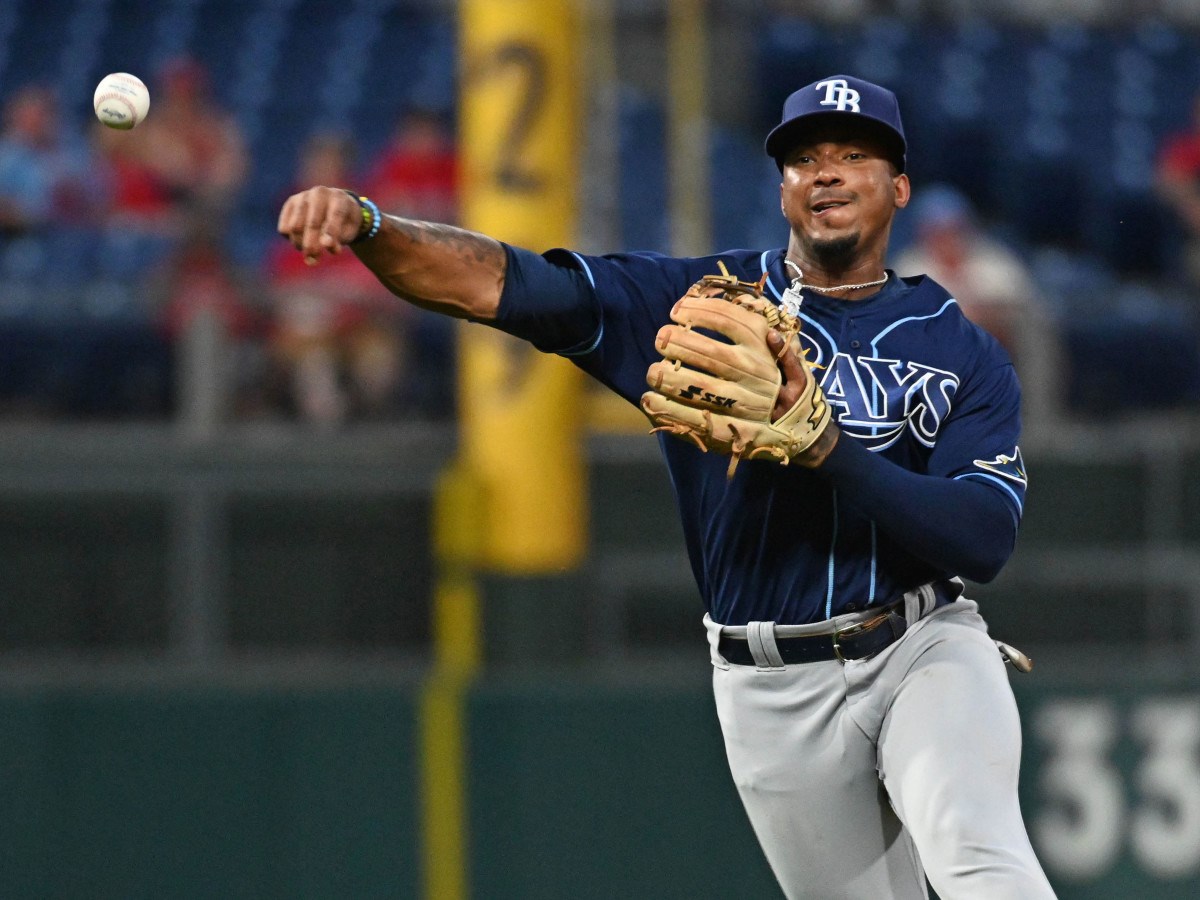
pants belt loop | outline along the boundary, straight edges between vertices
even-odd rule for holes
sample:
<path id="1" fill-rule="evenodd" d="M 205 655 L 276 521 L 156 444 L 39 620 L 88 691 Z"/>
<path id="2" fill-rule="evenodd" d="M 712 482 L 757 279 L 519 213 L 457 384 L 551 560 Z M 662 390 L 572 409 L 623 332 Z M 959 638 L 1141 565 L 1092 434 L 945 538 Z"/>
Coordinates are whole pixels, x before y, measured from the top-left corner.
<path id="1" fill-rule="evenodd" d="M 936 607 L 937 601 L 937 597 L 936 592 L 932 584 L 924 584 L 918 589 L 921 595 L 922 600 L 921 607 L 921 617 L 923 618 L 933 612 Z"/>
<path id="2" fill-rule="evenodd" d="M 921 588 L 914 588 L 904 594 L 903 616 L 910 626 L 915 624 L 924 615 L 924 596 Z"/>
<path id="3" fill-rule="evenodd" d="M 937 594 L 932 584 L 927 583 L 904 593 L 904 607 L 903 614 L 909 626 L 913 625 L 933 612 L 937 604 Z"/>
<path id="4" fill-rule="evenodd" d="M 756 666 L 760 670 L 785 668 L 784 662 L 775 641 L 774 628 L 774 622 L 751 621 L 747 625 L 747 635 L 748 645 Z"/>

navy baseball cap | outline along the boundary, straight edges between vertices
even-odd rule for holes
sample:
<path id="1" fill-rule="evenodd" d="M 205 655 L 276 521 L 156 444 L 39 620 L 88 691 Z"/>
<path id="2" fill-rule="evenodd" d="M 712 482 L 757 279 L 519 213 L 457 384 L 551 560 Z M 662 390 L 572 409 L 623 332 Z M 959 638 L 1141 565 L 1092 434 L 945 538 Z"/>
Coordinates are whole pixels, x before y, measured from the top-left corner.
<path id="1" fill-rule="evenodd" d="M 768 134 L 765 144 L 766 153 L 774 159 L 782 172 L 785 154 L 796 144 L 803 129 L 819 120 L 834 117 L 852 117 L 869 126 L 887 144 L 892 158 L 901 173 L 905 170 L 906 141 L 896 96 L 892 91 L 867 81 L 846 75 L 832 75 L 793 92 L 785 101 L 781 123 Z"/>

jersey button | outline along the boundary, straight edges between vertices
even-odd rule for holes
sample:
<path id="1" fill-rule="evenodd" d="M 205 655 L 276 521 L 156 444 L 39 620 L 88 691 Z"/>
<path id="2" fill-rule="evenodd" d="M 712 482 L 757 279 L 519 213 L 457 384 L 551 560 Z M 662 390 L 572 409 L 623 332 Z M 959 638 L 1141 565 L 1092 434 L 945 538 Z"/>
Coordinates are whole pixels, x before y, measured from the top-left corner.
<path id="1" fill-rule="evenodd" d="M 861 346 L 861 342 L 857 340 L 852 340 L 850 343 L 851 348 L 857 349 Z"/>
<path id="2" fill-rule="evenodd" d="M 853 612 L 858 610 L 858 605 L 854 603 L 848 603 L 845 608 L 847 612 Z"/>

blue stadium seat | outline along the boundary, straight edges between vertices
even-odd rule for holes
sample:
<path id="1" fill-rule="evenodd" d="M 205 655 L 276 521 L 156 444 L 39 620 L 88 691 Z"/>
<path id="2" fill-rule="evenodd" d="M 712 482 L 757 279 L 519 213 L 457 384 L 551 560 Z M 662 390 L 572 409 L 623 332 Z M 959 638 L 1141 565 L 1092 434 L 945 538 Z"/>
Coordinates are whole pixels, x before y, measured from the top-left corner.
<path id="1" fill-rule="evenodd" d="M 1067 404 L 1080 413 L 1109 417 L 1121 412 L 1143 413 L 1149 410 L 1193 406 L 1200 401 L 1200 334 L 1194 314 L 1185 298 L 1174 298 L 1140 283 L 1128 283 L 1111 292 L 1106 308 L 1103 297 L 1095 297 L 1086 314 L 1069 317 L 1061 322 L 1067 361 Z"/>
<path id="2" fill-rule="evenodd" d="M 262 122 L 257 145 L 253 148 L 254 164 L 253 188 L 256 193 L 265 193 L 277 192 L 289 186 L 295 170 L 300 150 L 316 125 L 311 117 L 298 113 L 296 109 L 287 105 L 270 105 L 262 113 Z"/>
<path id="3" fill-rule="evenodd" d="M 97 66 L 97 79 L 108 72 L 119 71 L 142 73 L 147 80 L 152 81 L 152 74 L 149 63 L 150 49 L 155 46 L 157 11 L 161 6 L 143 0 L 142 2 L 111 4 L 109 14 L 109 27 L 105 34 Z"/>
<path id="4" fill-rule="evenodd" d="M 627 249 L 668 251 L 670 242 L 666 212 L 669 206 L 666 166 L 666 124 L 662 110 L 650 101 L 631 91 L 623 91 L 620 100 L 620 139 L 619 143 L 621 231 L 621 245 Z"/>
<path id="5" fill-rule="evenodd" d="M 714 128 L 711 141 L 712 196 L 713 248 L 720 249 L 784 246 L 787 239 L 787 226 L 779 211 L 779 175 L 774 163 L 765 154 L 760 141 L 742 132 L 736 132 L 721 128 Z"/>
<path id="6" fill-rule="evenodd" d="M 107 229 L 95 236 L 96 248 L 91 274 L 101 279 L 119 282 L 135 283 L 164 262 L 169 256 L 175 244 L 174 239 L 166 233 L 116 227 Z"/>
<path id="7" fill-rule="evenodd" d="M 1001 188 L 995 208 L 1016 228 L 1024 241 L 1081 250 L 1083 245 L 1082 232 L 1087 174 L 1072 154 L 1041 156 L 1035 155 L 1027 150 L 1018 151 L 1019 155 L 1006 158 L 1000 166 L 999 180 Z"/>
<path id="8" fill-rule="evenodd" d="M 1103 257 L 1119 274 L 1129 277 L 1164 279 L 1171 275 L 1179 264 L 1183 250 L 1183 231 L 1173 215 L 1150 190 L 1131 192 L 1106 190 L 1096 187 L 1088 222 L 1087 235 L 1091 248 Z"/>
<path id="9" fill-rule="evenodd" d="M 74 11 L 75 0 L 28 0 L 21 6 L 16 22 L 9 35 L 8 44 L 10 52 L 7 66 L 0 73 L 0 82 L 8 92 L 25 84 L 36 82 L 54 84 L 57 78 L 62 48 L 63 24 Z"/>

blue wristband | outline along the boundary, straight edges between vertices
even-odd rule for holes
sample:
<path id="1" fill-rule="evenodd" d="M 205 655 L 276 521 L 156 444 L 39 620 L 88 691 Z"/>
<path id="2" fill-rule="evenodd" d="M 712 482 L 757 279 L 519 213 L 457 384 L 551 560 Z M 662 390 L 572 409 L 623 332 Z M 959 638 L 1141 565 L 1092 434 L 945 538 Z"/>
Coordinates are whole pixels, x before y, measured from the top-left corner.
<path id="1" fill-rule="evenodd" d="M 359 195 L 347 189 L 346 193 L 353 197 L 359 205 L 362 212 L 362 219 L 359 232 L 350 242 L 351 244 L 372 238 L 379 232 L 382 224 L 382 215 L 378 205 L 365 196 Z"/>

